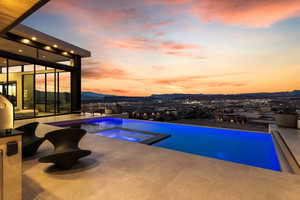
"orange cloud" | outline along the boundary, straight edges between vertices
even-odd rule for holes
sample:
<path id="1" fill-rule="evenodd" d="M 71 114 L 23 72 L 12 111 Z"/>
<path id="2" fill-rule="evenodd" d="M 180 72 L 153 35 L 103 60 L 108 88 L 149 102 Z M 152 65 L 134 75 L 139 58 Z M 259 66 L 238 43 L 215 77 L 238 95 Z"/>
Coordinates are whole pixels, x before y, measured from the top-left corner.
<path id="1" fill-rule="evenodd" d="M 179 86 L 188 89 L 194 88 L 198 85 L 209 87 L 222 87 L 226 86 L 239 87 L 247 85 L 243 83 L 232 82 L 226 81 L 210 81 L 210 79 L 221 78 L 230 76 L 234 76 L 242 74 L 243 73 L 227 73 L 225 74 L 205 75 L 186 76 L 178 77 L 167 78 L 161 79 L 153 80 L 153 83 L 161 85 L 170 85 Z"/>
<path id="2" fill-rule="evenodd" d="M 128 96 L 138 96 L 138 94 L 134 91 L 130 90 L 116 89 L 94 89 L 96 88 L 90 89 L 87 88 L 83 90 L 86 92 L 93 92 L 101 94 L 111 95 Z"/>
<path id="3" fill-rule="evenodd" d="M 163 54 L 176 56 L 187 57 L 197 59 L 204 59 L 207 57 L 203 56 L 198 56 L 193 53 L 187 52 L 182 52 L 171 51 L 167 52 L 163 52 L 165 53 Z"/>
<path id="4" fill-rule="evenodd" d="M 151 70 L 157 71 L 161 71 L 165 69 L 165 68 L 166 67 L 162 66 L 155 65 L 151 67 L 153 69 Z"/>
<path id="5" fill-rule="evenodd" d="M 172 42 L 161 42 L 159 45 L 161 49 L 168 50 L 190 50 L 202 48 L 198 45 L 187 44 L 183 44 Z"/>
<path id="6" fill-rule="evenodd" d="M 239 25 L 244 25 L 250 27 L 267 27 L 277 22 L 291 17 L 300 16 L 300 0 L 247 0 L 243 1 L 239 0 L 201 0 L 195 2 L 192 9 L 192 12 L 203 21 L 208 23 L 213 22 L 221 22 L 226 24 Z"/>

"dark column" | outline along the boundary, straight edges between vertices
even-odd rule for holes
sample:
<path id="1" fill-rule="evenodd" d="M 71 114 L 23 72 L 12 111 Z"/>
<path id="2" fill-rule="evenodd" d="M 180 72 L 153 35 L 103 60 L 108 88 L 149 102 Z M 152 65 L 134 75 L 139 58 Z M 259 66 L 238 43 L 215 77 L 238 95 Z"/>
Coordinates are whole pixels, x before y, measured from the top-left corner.
<path id="1" fill-rule="evenodd" d="M 81 57 L 79 56 L 75 56 L 74 61 L 74 66 L 75 70 L 71 72 L 71 112 L 80 111 L 81 107 Z"/>

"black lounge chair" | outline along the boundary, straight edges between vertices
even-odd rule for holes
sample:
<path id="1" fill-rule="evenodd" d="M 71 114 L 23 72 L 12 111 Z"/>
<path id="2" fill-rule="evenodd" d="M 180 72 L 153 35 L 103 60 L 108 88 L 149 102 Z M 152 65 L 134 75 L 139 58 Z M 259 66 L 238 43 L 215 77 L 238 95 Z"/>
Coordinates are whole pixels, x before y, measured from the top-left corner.
<path id="1" fill-rule="evenodd" d="M 55 148 L 53 153 L 39 159 L 39 162 L 46 163 L 54 163 L 58 168 L 65 169 L 70 169 L 77 161 L 79 159 L 83 157 L 87 156 L 91 154 L 91 151 L 87 150 L 81 150 L 78 146 L 79 142 L 86 133 L 86 131 L 82 129 L 72 128 L 68 128 L 66 129 L 58 130 L 47 133 L 45 137 L 48 140 L 53 144 Z"/>
<path id="2" fill-rule="evenodd" d="M 23 132 L 22 137 L 22 152 L 23 152 L 22 156 L 25 157 L 29 157 L 34 155 L 37 151 L 41 144 L 43 143 L 44 139 L 44 138 L 37 137 L 35 133 L 37 127 L 39 123 L 37 122 L 33 122 L 16 128 L 16 130 L 22 131 Z"/>

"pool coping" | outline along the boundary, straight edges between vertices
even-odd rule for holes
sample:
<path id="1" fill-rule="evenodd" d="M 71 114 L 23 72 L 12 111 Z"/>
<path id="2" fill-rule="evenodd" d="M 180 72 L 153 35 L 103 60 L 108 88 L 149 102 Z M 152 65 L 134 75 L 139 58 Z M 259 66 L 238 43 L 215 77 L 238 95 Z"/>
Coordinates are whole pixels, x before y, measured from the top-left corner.
<path id="1" fill-rule="evenodd" d="M 278 126 L 274 124 L 270 124 L 269 127 L 269 133 L 272 134 L 278 145 L 285 159 L 291 170 L 291 173 L 298 175 L 300 175 L 300 168 L 299 151 L 297 154 L 296 150 L 299 150 L 296 147 L 300 145 L 299 141 L 296 141 L 297 145 L 294 144 L 296 143 L 291 143 L 291 141 L 295 138 L 291 138 L 291 136 L 297 136 L 297 135 L 300 131 L 296 129 L 285 128 L 279 127 Z"/>
<path id="2" fill-rule="evenodd" d="M 292 152 L 284 140 L 284 139 L 281 134 L 277 131 L 273 131 L 272 134 L 274 139 L 275 145 L 276 150 L 280 164 L 282 172 L 288 172 L 294 174 L 300 175 L 300 167 Z"/>
<path id="3" fill-rule="evenodd" d="M 245 130 L 241 129 L 227 128 L 217 127 L 201 125 L 194 124 L 190 124 L 178 123 L 172 122 L 156 121 L 148 120 L 134 119 L 128 118 L 114 117 L 116 116 L 111 117 L 107 116 L 107 118 L 114 118 L 123 119 L 139 121 L 150 122 L 158 123 L 173 124 L 188 126 L 201 127 L 217 129 L 228 130 L 240 131 L 247 132 L 255 133 L 266 134 L 270 134 L 267 132 L 257 131 Z"/>
<path id="4" fill-rule="evenodd" d="M 87 121 L 91 120 L 112 119 L 126 120 L 133 121 L 138 121 L 150 123 L 167 124 L 175 125 L 188 126 L 194 127 L 209 128 L 219 130 L 217 129 L 222 130 L 237 131 L 250 133 L 259 134 L 271 135 L 272 139 L 271 137 L 274 146 L 274 150 L 276 154 L 280 169 L 281 170 L 277 172 L 285 172 L 292 173 L 292 171 L 290 170 L 283 170 L 282 168 L 282 164 L 284 163 L 288 163 L 283 161 L 282 156 L 278 155 L 281 153 L 277 150 L 281 148 L 280 147 L 277 143 L 277 142 L 273 134 L 269 132 L 249 131 L 248 130 L 236 129 L 225 128 L 215 127 L 206 126 L 191 124 L 173 123 L 167 122 L 153 121 L 147 120 L 131 119 L 123 117 L 117 116 L 99 116 L 95 117 L 90 117 L 81 119 L 73 120 L 67 120 L 55 122 L 45 123 L 48 125 L 54 126 L 62 128 L 64 127 L 57 125 L 58 124 L 63 124 L 70 125 L 74 123 L 83 122 L 87 123 Z M 102 130 L 103 131 L 114 129 L 121 129 L 138 132 L 152 133 L 154 132 L 150 132 L 139 130 L 133 129 L 129 129 L 118 127 L 113 127 L 108 129 Z M 165 137 L 158 141 L 149 141 L 152 143 L 146 144 L 148 143 L 138 142 L 138 143 L 150 145 L 158 142 L 162 140 L 168 138 L 166 137 Z M 261 168 L 261 167 L 252 166 L 252 167 Z M 190 154 L 195 155 L 195 154 L 184 152 Z M 213 158 L 214 159 L 220 160 L 221 159 Z M 155 134 L 159 134 L 161 133 L 157 133 Z M 228 161 L 226 162 L 230 162 L 232 161 Z M 243 164 L 241 165 L 245 165 L 247 164 Z M 248 165 L 246 166 L 250 166 L 252 165 Z M 273 169 L 269 169 L 267 170 L 271 170 Z"/>
<path id="5" fill-rule="evenodd" d="M 151 122 L 156 123 L 172 124 L 188 126 L 199 127 L 211 128 L 216 129 L 229 130 L 246 132 L 262 134 L 272 134 L 268 132 L 255 131 L 239 129 L 227 128 L 217 127 L 200 125 L 192 124 L 188 124 L 169 122 L 165 122 L 148 120 L 134 119 L 118 116 L 100 116 L 96 117 L 91 117 L 75 120 L 68 120 L 56 122 L 44 123 L 50 125 L 55 126 L 55 124 L 60 123 L 76 122 L 80 122 L 88 120 L 92 120 L 110 118 L 119 119 L 123 119 L 135 121 Z"/>

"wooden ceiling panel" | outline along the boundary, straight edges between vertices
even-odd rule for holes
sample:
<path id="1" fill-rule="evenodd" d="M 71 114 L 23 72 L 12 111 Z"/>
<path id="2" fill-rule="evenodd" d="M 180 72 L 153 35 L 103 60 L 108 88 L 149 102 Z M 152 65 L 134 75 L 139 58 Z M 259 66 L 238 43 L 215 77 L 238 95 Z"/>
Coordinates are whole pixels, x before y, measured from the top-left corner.
<path id="1" fill-rule="evenodd" d="M 39 8 L 49 1 L 50 0 L 0 0 L 0 33 L 2 34 L 6 32 L 14 26 L 21 22 L 23 20 Z"/>

